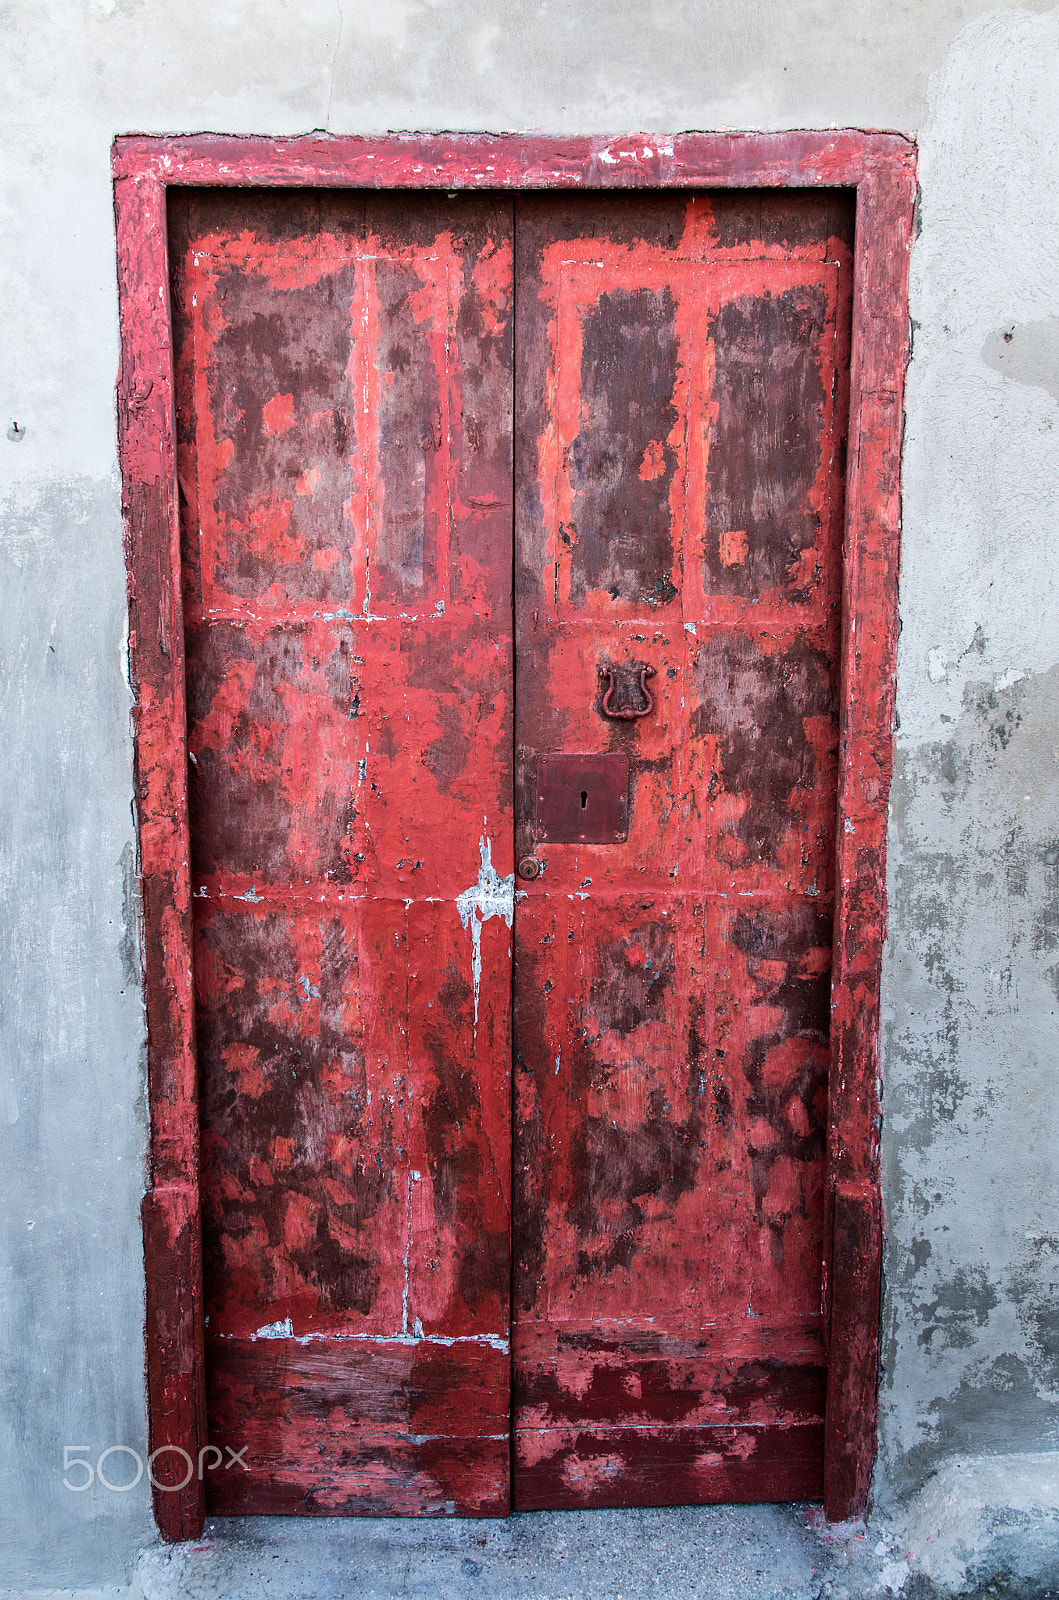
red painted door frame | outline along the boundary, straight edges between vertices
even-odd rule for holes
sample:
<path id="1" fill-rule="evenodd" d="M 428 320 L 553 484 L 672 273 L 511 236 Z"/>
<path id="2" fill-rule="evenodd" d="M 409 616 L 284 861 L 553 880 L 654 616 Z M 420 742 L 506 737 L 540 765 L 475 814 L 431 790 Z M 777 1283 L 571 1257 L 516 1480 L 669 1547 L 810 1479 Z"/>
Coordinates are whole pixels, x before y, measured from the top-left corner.
<path id="1" fill-rule="evenodd" d="M 848 131 L 598 139 L 468 135 L 340 138 L 123 137 L 113 147 L 121 338 L 118 417 L 128 575 L 151 1124 L 149 1189 L 143 1203 L 147 1297 L 146 1338 L 150 1441 L 159 1482 L 153 1497 L 159 1529 L 168 1541 L 197 1537 L 206 1507 L 199 1456 L 206 1444 L 198 1173 L 198 1120 L 192 979 L 186 727 L 166 198 L 169 185 L 464 189 L 726 188 L 839 187 L 856 189 L 856 233 L 843 593 L 843 640 L 827 1186 L 831 1248 L 825 1288 L 829 1330 L 824 1507 L 832 1520 L 859 1514 L 867 1503 L 875 1443 L 882 1221 L 879 1181 L 877 1074 L 880 970 L 885 924 L 885 845 L 892 752 L 900 516 L 899 479 L 907 337 L 907 271 L 915 192 L 915 147 L 897 135 Z"/>

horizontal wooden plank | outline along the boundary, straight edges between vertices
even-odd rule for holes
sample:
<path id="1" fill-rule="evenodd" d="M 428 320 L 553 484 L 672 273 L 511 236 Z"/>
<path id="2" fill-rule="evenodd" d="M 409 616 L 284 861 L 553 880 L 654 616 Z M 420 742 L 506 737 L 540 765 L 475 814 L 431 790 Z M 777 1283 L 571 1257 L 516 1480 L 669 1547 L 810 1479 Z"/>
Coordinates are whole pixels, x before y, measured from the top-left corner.
<path id="1" fill-rule="evenodd" d="M 307 1487 L 291 1470 L 280 1470 L 249 1477 L 236 1471 L 225 1477 L 223 1465 L 206 1483 L 207 1512 L 214 1516 L 267 1515 L 330 1516 L 507 1516 L 511 1508 L 509 1490 L 509 1441 L 503 1440 L 428 1441 L 389 1451 L 385 1456 L 353 1459 L 341 1472 Z"/>
<path id="2" fill-rule="evenodd" d="M 114 141 L 114 176 L 151 176 L 174 184 L 319 184 L 363 187 L 646 187 L 697 184 L 724 186 L 838 185 L 862 182 L 866 164 L 911 160 L 913 147 L 899 135 L 852 130 L 798 131 L 766 134 L 696 133 L 660 138 L 648 135 L 554 138 L 539 135 L 409 134 L 379 138 L 333 137 L 325 134 L 275 139 L 206 134 L 181 137 L 126 136 Z"/>
<path id="3" fill-rule="evenodd" d="M 210 1340 L 207 1345 L 211 1405 L 252 1401 L 255 1410 L 243 1420 L 261 1429 L 281 1415 L 293 1420 L 324 1408 L 330 1413 L 341 1413 L 351 1426 L 382 1433 L 441 1434 L 464 1438 L 507 1431 L 508 1422 L 509 1355 L 499 1341 L 459 1340 L 312 1339 L 303 1343 L 292 1338 L 271 1338 Z"/>
<path id="4" fill-rule="evenodd" d="M 825 1370 L 821 1318 L 804 1325 L 776 1326 L 753 1319 L 708 1329 L 700 1335 L 671 1335 L 652 1330 L 619 1327 L 607 1329 L 517 1323 L 514 1336 L 515 1418 L 518 1433 L 565 1426 L 690 1427 L 740 1424 L 790 1426 L 820 1422 L 825 1410 Z"/>
<path id="5" fill-rule="evenodd" d="M 210 1341 L 207 1346 L 208 1396 L 211 1441 L 222 1460 L 206 1474 L 208 1506 L 214 1514 L 504 1515 L 509 1508 L 509 1355 L 498 1341 L 298 1340 L 271 1338 Z M 237 1465 L 227 1458 L 231 1451 L 243 1453 Z"/>
<path id="6" fill-rule="evenodd" d="M 603 1352 L 616 1347 L 647 1354 L 656 1352 L 678 1360 L 702 1354 L 720 1359 L 745 1353 L 765 1359 L 781 1349 L 793 1358 L 816 1359 L 823 1350 L 823 1316 L 782 1319 L 751 1315 L 743 1318 L 688 1325 L 665 1331 L 628 1320 L 582 1319 L 520 1320 L 513 1329 L 516 1357 L 535 1359 L 549 1352 L 598 1349 Z"/>
<path id="7" fill-rule="evenodd" d="M 515 1456 L 515 1508 L 520 1511 L 686 1504 L 777 1502 L 820 1499 L 823 1479 L 823 1425 L 818 1423 L 792 1427 L 743 1427 L 547 1429 L 518 1435 Z"/>

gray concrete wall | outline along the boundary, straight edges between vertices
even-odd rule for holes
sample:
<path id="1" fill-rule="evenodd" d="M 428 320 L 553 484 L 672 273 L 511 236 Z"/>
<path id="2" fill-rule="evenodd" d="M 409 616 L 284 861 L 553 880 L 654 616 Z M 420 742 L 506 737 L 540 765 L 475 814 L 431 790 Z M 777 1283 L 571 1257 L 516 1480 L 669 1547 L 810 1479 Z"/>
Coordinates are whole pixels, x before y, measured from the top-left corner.
<path id="1" fill-rule="evenodd" d="M 137 1211 L 144 1176 L 143 1021 L 138 991 L 123 573 L 113 398 L 117 345 L 109 159 L 111 137 L 122 131 L 367 132 L 395 128 L 538 128 L 555 131 L 852 125 L 898 128 L 921 141 L 922 231 L 914 256 L 915 349 L 909 384 L 897 773 L 891 842 L 891 929 L 885 977 L 885 1162 L 889 1236 L 879 1497 L 893 1503 L 952 1451 L 1042 1450 L 1055 1442 L 1059 1397 L 1056 1008 L 1059 991 L 1059 428 L 1058 12 L 1050 8 L 881 0 L 405 0 L 6 0 L 0 10 L 0 549 L 4 603 L 0 610 L 0 1162 L 6 1199 L 0 1280 L 0 1586 L 119 1582 L 151 1528 L 146 1492 L 63 1487 L 63 1445 L 143 1447 L 142 1262 Z"/>
<path id="2" fill-rule="evenodd" d="M 920 137 L 922 232 L 914 252 L 910 310 L 916 332 L 907 393 L 897 751 L 890 846 L 891 921 L 885 976 L 885 1191 L 889 1222 L 881 1494 L 916 1486 L 942 1454 L 1055 1448 L 1059 1433 L 1059 543 L 1059 10 L 1046 15 L 988 13 L 963 29 L 932 81 Z"/>

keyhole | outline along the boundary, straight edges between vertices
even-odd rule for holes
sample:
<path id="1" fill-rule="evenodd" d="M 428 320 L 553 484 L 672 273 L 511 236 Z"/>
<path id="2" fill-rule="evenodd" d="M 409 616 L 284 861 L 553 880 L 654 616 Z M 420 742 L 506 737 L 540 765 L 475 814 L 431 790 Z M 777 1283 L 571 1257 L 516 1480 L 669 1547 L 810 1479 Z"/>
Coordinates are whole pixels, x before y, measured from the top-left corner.
<path id="1" fill-rule="evenodd" d="M 587 791 L 581 791 L 581 809 L 586 809 L 587 805 L 588 795 Z"/>

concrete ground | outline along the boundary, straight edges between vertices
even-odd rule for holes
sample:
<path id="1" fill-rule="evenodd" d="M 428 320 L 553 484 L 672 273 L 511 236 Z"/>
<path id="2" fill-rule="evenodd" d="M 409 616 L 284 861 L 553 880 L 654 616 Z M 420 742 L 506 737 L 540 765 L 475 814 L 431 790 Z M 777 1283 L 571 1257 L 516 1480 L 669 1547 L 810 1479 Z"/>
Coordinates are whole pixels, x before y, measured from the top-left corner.
<path id="1" fill-rule="evenodd" d="M 153 1545 L 142 1553 L 130 1586 L 105 1590 L 61 1592 L 78 1600 L 870 1600 L 955 1600 L 1059 1600 L 1059 1453 L 953 1460 L 896 1517 L 828 1526 L 818 1505 L 725 1506 L 516 1514 L 507 1520 L 233 1518 L 211 1521 L 199 1542 L 175 1546 Z M 59 1592 L 22 1589 L 17 1600 L 61 1600 Z"/>
<path id="2" fill-rule="evenodd" d="M 142 1600 L 865 1600 L 900 1595 L 906 1600 L 930 1600 L 953 1593 L 947 1586 L 936 1588 L 908 1551 L 898 1523 L 826 1525 L 818 1507 L 792 1505 L 520 1514 L 507 1521 L 307 1520 L 270 1518 L 215 1521 L 199 1544 L 147 1551 L 139 1566 Z M 958 1589 L 964 1594 L 1008 1600 L 1059 1600 L 1059 1587 L 994 1576 Z"/>
<path id="3" fill-rule="evenodd" d="M 400 1600 L 680 1600 L 700 1596 L 715 1600 L 853 1600 L 874 1592 L 889 1549 L 859 1524 L 834 1531 L 818 1525 L 812 1509 L 804 1506 L 717 1507 L 519 1514 L 506 1521 L 412 1521 L 393 1519 L 305 1520 L 274 1518 L 217 1520 L 197 1545 L 148 1551 L 139 1567 L 144 1600 Z"/>

